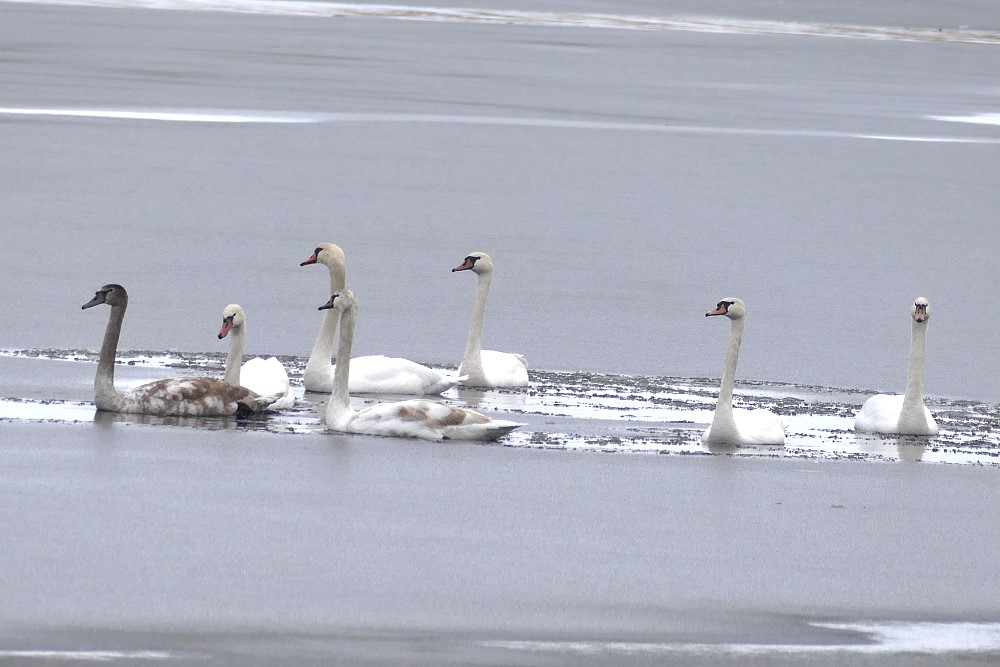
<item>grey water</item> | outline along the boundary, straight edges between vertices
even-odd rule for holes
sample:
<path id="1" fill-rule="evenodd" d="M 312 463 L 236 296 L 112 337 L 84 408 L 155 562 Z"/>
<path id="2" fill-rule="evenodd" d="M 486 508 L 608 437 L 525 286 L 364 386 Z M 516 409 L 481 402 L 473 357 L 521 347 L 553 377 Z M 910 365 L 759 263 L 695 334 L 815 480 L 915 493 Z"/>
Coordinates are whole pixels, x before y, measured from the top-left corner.
<path id="1" fill-rule="evenodd" d="M 0 330 L 0 580 L 0 663 L 79 662 L 234 664 L 886 664 L 995 663 L 1000 646 L 995 495 L 1000 354 L 994 325 L 1000 162 L 1000 19 L 990 1 L 845 3 L 580 1 L 445 2 L 402 21 L 371 5 L 367 17 L 337 17 L 335 3 L 232 2 L 226 11 L 151 9 L 108 0 L 102 4 L 0 2 L 0 119 L 4 325 Z M 457 392 L 446 397 L 530 424 L 504 446 L 419 443 L 326 433 L 318 417 L 323 397 L 301 397 L 296 411 L 261 425 L 107 418 L 89 406 L 93 364 L 107 315 L 79 308 L 105 282 L 123 283 L 132 296 L 120 348 L 135 353 L 118 370 L 123 386 L 182 367 L 218 370 L 220 310 L 233 301 L 247 308 L 249 355 L 280 355 L 296 368 L 312 347 L 329 284 L 324 268 L 298 265 L 323 241 L 337 242 L 348 254 L 348 283 L 363 302 L 354 353 L 385 353 L 454 369 L 463 351 L 475 281 L 451 270 L 471 250 L 487 250 L 497 266 L 487 311 L 485 346 L 525 354 L 535 375 L 529 392 Z M 738 400 L 796 417 L 783 452 L 707 452 L 698 443 L 722 365 L 728 327 L 703 315 L 726 295 L 746 300 L 750 315 L 739 368 Z M 851 435 L 851 412 L 872 391 L 902 392 L 909 344 L 909 306 L 917 295 L 931 300 L 925 392 L 942 425 L 941 439 L 913 444 Z M 641 31 L 634 16 L 674 17 Z"/>
<path id="2" fill-rule="evenodd" d="M 128 349 L 213 351 L 220 309 L 237 301 L 249 312 L 251 354 L 307 355 L 318 327 L 316 308 L 329 296 L 322 268 L 297 266 L 320 241 L 338 242 L 347 252 L 350 285 L 363 301 L 357 353 L 384 353 L 455 366 L 462 352 L 473 288 L 470 276 L 448 272 L 471 250 L 488 250 L 498 266 L 488 309 L 486 346 L 525 354 L 533 368 L 718 378 L 727 332 L 702 315 L 724 296 L 740 296 L 751 317 L 740 365 L 740 377 L 899 392 L 904 384 L 910 302 L 922 294 L 932 303 L 926 378 L 928 394 L 996 401 L 1000 391 L 1000 353 L 989 315 L 997 264 L 997 125 L 945 122 L 934 117 L 996 113 L 1000 97 L 993 75 L 999 51 L 991 45 L 783 36 L 494 25 L 4 4 L 1 30 L 7 55 L 0 67 L 8 108 L 241 114 L 318 119 L 299 123 L 219 123 L 6 113 L 0 128 L 12 159 L 3 164 L 5 272 L 9 295 L 0 347 L 96 348 L 104 322 L 78 308 L 104 282 L 121 282 L 133 296 L 122 343 Z M 958 2 L 972 27 L 992 27 L 984 4 Z M 559 4 L 551 9 L 616 12 L 616 6 Z M 906 4 L 898 3 L 895 25 L 910 25 Z M 864 19 L 846 10 L 842 23 Z"/>

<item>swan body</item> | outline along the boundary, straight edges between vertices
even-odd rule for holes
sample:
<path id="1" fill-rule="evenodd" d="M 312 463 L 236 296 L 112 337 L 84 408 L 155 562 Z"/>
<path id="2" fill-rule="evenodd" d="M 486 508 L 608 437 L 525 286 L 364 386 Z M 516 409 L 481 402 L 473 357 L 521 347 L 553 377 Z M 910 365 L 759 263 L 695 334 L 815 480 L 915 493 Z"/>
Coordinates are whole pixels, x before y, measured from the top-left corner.
<path id="1" fill-rule="evenodd" d="M 269 408 L 275 410 L 291 409 L 296 402 L 286 369 L 276 357 L 263 358 L 257 357 L 242 363 L 246 332 L 246 318 L 244 309 L 237 304 L 230 304 L 223 310 L 223 324 L 217 336 L 222 339 L 231 333 L 224 382 L 245 387 L 263 396 L 281 395 Z"/>
<path id="2" fill-rule="evenodd" d="M 926 330 L 929 319 L 929 302 L 925 297 L 918 297 L 911 308 L 911 346 L 905 395 L 877 394 L 867 399 L 856 416 L 855 429 L 864 432 L 916 435 L 936 435 L 939 429 L 933 416 L 923 403 L 923 371 L 926 341 Z"/>
<path id="3" fill-rule="evenodd" d="M 477 275 L 477 289 L 464 356 L 458 371 L 459 376 L 467 376 L 464 385 L 476 387 L 526 387 L 529 383 L 526 360 L 522 355 L 482 349 L 481 341 L 486 304 L 493 271 L 493 264 L 489 254 L 482 252 L 474 252 L 466 256 L 462 264 L 452 269 L 452 272 L 470 270 Z"/>
<path id="4" fill-rule="evenodd" d="M 731 331 L 717 406 L 710 426 L 702 435 L 702 442 L 708 444 L 749 445 L 784 445 L 785 425 L 782 419 L 772 412 L 762 409 L 747 410 L 733 408 L 732 403 L 736 367 L 745 326 L 746 307 L 742 301 L 733 296 L 719 302 L 715 310 L 708 312 L 706 316 L 724 315 L 731 320 Z"/>
<path id="5" fill-rule="evenodd" d="M 114 386 L 114 366 L 121 329 L 128 302 L 127 291 L 120 285 L 109 283 L 96 292 L 94 298 L 81 307 L 86 309 L 102 304 L 111 305 L 111 312 L 100 354 L 95 383 L 95 405 L 98 410 L 135 414 L 182 416 L 216 416 L 239 415 L 262 412 L 277 400 L 278 396 L 262 396 L 246 388 L 208 377 L 188 377 L 164 379 L 143 385 L 126 394 L 119 393 Z"/>
<path id="6" fill-rule="evenodd" d="M 436 370 L 404 358 L 373 355 L 353 358 L 349 391 L 354 393 L 421 395 L 437 395 L 460 383 L 460 378 L 450 377 Z M 306 391 L 329 393 L 333 391 L 335 371 L 331 360 L 340 315 L 336 309 L 327 309 L 319 333 L 304 370 L 303 380 Z M 331 243 L 324 243 L 319 245 L 308 259 L 302 262 L 301 266 L 320 263 L 328 266 L 330 277 L 330 294 L 344 289 L 346 282 L 346 266 L 345 255 L 340 247 Z"/>
<path id="7" fill-rule="evenodd" d="M 342 290 L 335 293 L 320 309 L 336 309 L 340 315 L 340 327 L 334 387 L 327 405 L 325 418 L 327 426 L 334 431 L 385 436 L 412 437 L 434 440 L 449 439 L 474 440 L 495 440 L 523 425 L 512 421 L 496 420 L 473 410 L 449 405 L 443 402 L 426 399 L 413 399 L 397 402 L 379 404 L 357 411 L 350 406 L 349 378 L 354 362 L 350 357 L 358 306 L 357 299 L 350 290 Z"/>

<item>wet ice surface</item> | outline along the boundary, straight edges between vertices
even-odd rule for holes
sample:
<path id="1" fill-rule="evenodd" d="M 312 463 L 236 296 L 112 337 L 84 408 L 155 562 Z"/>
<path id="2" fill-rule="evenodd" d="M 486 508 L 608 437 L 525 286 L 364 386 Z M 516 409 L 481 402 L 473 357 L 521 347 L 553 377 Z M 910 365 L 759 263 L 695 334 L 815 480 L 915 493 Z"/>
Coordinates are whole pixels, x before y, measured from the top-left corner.
<path id="1" fill-rule="evenodd" d="M 152 4 L 147 0 L 29 0 L 38 4 L 69 5 L 84 5 L 93 7 L 178 9 L 286 16 L 379 18 L 457 23 L 495 23 L 520 26 L 581 27 L 652 31 L 673 31 L 754 35 L 804 35 L 861 39 L 992 44 L 1000 43 L 1000 35 L 996 31 L 969 29 L 966 25 L 959 28 L 884 26 L 777 21 L 705 16 L 662 16 L 573 11 L 524 11 L 501 8 L 477 8 L 300 1 L 292 0 L 233 0 L 226 2 L 191 2 L 187 0 L 159 0 Z"/>
<path id="2" fill-rule="evenodd" d="M 710 422 L 718 391 L 718 380 L 575 372 L 531 371 L 531 386 L 526 391 L 459 388 L 446 392 L 442 399 L 529 424 L 500 441 L 505 446 L 620 453 L 709 454 L 763 457 L 917 461 L 963 464 L 1000 465 L 1000 407 L 982 402 L 928 397 L 927 402 L 942 430 L 936 438 L 855 433 L 853 429 L 854 416 L 861 403 L 875 391 L 767 382 L 744 381 L 737 384 L 737 407 L 770 409 L 789 420 L 785 446 L 705 446 L 699 437 Z M 67 422 L 123 422 L 171 427 L 251 430 L 290 435 L 325 432 L 322 419 L 326 396 L 302 391 L 301 380 L 304 358 L 281 357 L 296 387 L 297 403 L 294 409 L 258 418 L 194 418 L 96 413 L 84 384 L 79 400 L 38 396 L 0 396 L 0 420 Z M 120 352 L 116 382 L 123 391 L 160 377 L 199 374 L 221 376 L 226 355 L 221 354 Z M 0 352 L 0 361 L 17 359 L 36 364 L 72 362 L 82 376 L 93 373 L 96 352 L 83 350 L 18 350 Z M 406 397 L 353 397 L 356 409 L 381 400 Z"/>

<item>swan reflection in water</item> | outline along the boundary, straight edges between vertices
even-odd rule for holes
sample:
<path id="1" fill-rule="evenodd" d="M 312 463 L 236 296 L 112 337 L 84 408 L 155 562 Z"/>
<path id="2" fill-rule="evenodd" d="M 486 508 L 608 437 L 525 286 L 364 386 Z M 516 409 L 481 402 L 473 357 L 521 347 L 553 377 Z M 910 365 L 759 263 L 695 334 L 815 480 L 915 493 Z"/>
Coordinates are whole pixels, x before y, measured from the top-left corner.
<path id="1" fill-rule="evenodd" d="M 458 386 L 447 394 L 452 395 L 471 407 L 496 411 L 503 411 L 523 408 L 527 403 L 528 396 L 524 392 L 510 391 L 502 391 L 491 389 Z"/>
<path id="2" fill-rule="evenodd" d="M 917 462 L 921 461 L 928 444 L 929 438 L 925 436 L 903 435 L 899 435 L 895 437 L 898 457 L 900 461 L 909 462 Z"/>
<path id="3" fill-rule="evenodd" d="M 154 415 L 123 413 L 104 410 L 95 410 L 93 421 L 96 425 L 107 426 L 119 423 L 165 426 L 181 426 L 202 429 L 214 430 L 240 428 L 248 430 L 267 430 L 267 418 L 238 418 L 231 416 L 209 417 L 162 415 Z"/>
<path id="4" fill-rule="evenodd" d="M 739 453 L 766 454 L 774 454 L 782 451 L 785 444 L 769 445 L 747 445 L 724 443 L 713 443 L 702 441 L 702 446 L 709 452 L 713 454 L 720 455 Z"/>
<path id="5" fill-rule="evenodd" d="M 920 462 L 932 437 L 903 434 L 859 434 L 855 436 L 860 451 L 881 456 L 887 459 L 896 459 L 906 462 Z"/>
<path id="6" fill-rule="evenodd" d="M 96 410 L 93 417 L 94 425 L 109 427 L 117 423 L 163 426 L 185 427 L 203 430 L 230 430 L 250 432 L 289 433 L 306 433 L 319 432 L 325 430 L 322 421 L 311 404 L 306 403 L 291 410 L 269 415 L 225 416 L 208 417 L 117 413 L 112 411 Z"/>

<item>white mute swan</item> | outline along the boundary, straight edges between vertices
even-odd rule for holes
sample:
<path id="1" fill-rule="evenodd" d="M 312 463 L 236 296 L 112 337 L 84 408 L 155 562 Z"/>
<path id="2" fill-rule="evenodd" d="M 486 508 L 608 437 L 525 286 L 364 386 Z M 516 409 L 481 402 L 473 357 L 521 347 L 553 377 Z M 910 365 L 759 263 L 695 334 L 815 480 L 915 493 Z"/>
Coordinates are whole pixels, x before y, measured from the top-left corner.
<path id="1" fill-rule="evenodd" d="M 286 369 L 276 357 L 263 358 L 256 357 L 241 364 L 243 358 L 246 333 L 246 318 L 244 309 L 239 304 L 230 304 L 224 308 L 222 326 L 218 334 L 220 340 L 231 333 L 224 380 L 226 382 L 248 388 L 263 396 L 282 395 L 270 408 L 274 410 L 281 410 L 294 407 L 295 400 Z"/>
<path id="2" fill-rule="evenodd" d="M 462 264 L 452 269 L 452 272 L 470 270 L 477 274 L 477 289 L 464 356 L 458 371 L 459 376 L 468 376 L 463 384 L 475 387 L 523 387 L 529 384 L 526 360 L 522 355 L 482 349 L 481 340 L 485 311 L 493 270 L 493 264 L 489 255 L 484 252 L 474 252 L 466 256 Z"/>
<path id="3" fill-rule="evenodd" d="M 864 432 L 917 435 L 936 435 L 939 429 L 933 416 L 923 403 L 923 373 L 926 339 L 926 330 L 929 319 L 929 302 L 925 297 L 918 297 L 911 308 L 911 346 L 905 395 L 878 394 L 868 398 L 856 416 L 855 429 Z"/>
<path id="4" fill-rule="evenodd" d="M 352 393 L 431 395 L 438 394 L 460 383 L 458 378 L 449 377 L 438 371 L 404 358 L 371 355 L 352 359 L 352 369 L 349 388 Z M 330 393 L 334 385 L 334 368 L 331 361 L 339 318 L 339 312 L 331 308 L 324 315 L 320 330 L 304 371 L 304 386 L 307 391 Z M 330 293 L 345 289 L 346 267 L 345 255 L 340 247 L 332 243 L 321 243 L 310 257 L 299 265 L 323 264 L 328 267 L 330 276 Z"/>
<path id="5" fill-rule="evenodd" d="M 717 406 L 710 427 L 703 433 L 702 442 L 708 444 L 755 445 L 784 445 L 784 423 L 778 416 L 768 410 L 760 409 L 749 410 L 734 408 L 732 404 L 735 375 L 740 347 L 745 327 L 746 306 L 739 298 L 729 297 L 718 303 L 716 309 L 706 313 L 706 317 L 724 315 L 731 320 L 731 331 Z"/>
<path id="6" fill-rule="evenodd" d="M 277 400 L 278 396 L 263 397 L 248 389 L 210 377 L 188 377 L 164 379 L 143 385 L 126 394 L 119 393 L 114 386 L 114 366 L 122 325 L 128 302 L 127 292 L 122 286 L 109 283 L 96 292 L 94 298 L 81 307 L 86 309 L 102 304 L 111 305 L 111 312 L 100 354 L 95 383 L 95 406 L 100 410 L 124 413 L 155 415 L 196 416 L 215 416 L 238 415 L 261 412 Z"/>
<path id="7" fill-rule="evenodd" d="M 495 440 L 524 424 L 492 419 L 478 412 L 427 399 L 412 399 L 398 402 L 377 404 L 357 412 L 350 406 L 349 377 L 354 361 L 350 358 L 358 307 L 358 301 L 350 290 L 342 290 L 333 294 L 320 310 L 335 309 L 340 313 L 340 328 L 333 390 L 327 405 L 325 424 L 334 431 L 398 437 L 415 437 L 434 440 L 449 439 L 480 440 Z"/>

